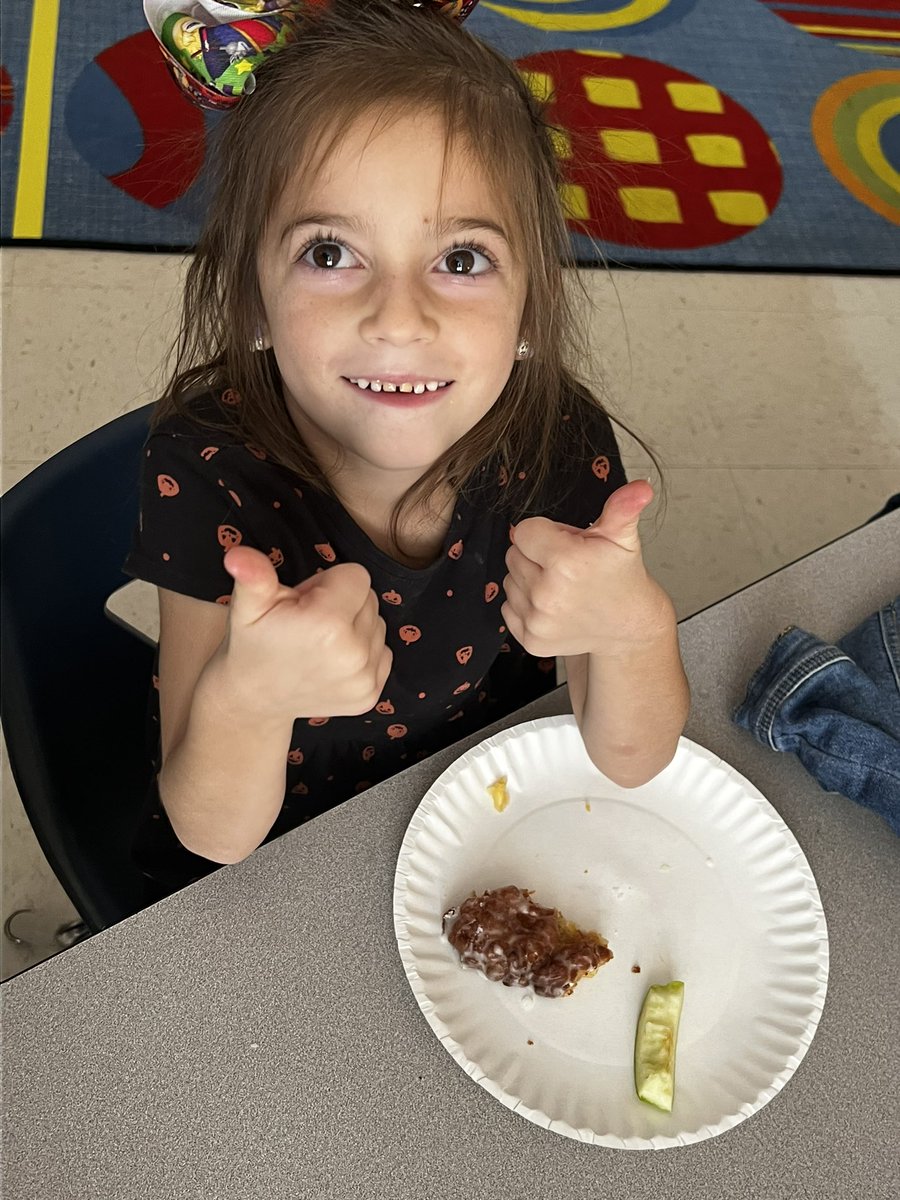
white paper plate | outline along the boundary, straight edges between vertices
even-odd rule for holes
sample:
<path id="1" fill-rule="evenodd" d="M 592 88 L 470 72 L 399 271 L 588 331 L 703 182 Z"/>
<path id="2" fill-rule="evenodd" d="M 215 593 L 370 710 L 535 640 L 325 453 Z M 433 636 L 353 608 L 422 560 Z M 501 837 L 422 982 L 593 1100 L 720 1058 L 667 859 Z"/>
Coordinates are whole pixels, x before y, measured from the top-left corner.
<path id="1" fill-rule="evenodd" d="M 538 1125 L 585 1142 L 626 1149 L 660 1149 L 700 1141 L 732 1128 L 765 1105 L 793 1075 L 811 1042 L 824 1005 L 828 970 L 827 930 L 816 883 L 799 845 L 777 813 L 752 784 L 704 748 L 682 738 L 675 759 L 654 781 L 629 791 L 609 782 L 589 761 L 573 717 L 552 717 L 509 728 L 465 754 L 436 781 L 415 812 L 403 840 L 395 875 L 394 922 L 401 958 L 417 1001 L 439 1040 L 467 1073 L 504 1104 Z M 533 889 L 535 902 L 558 908 L 570 919 L 607 937 L 615 958 L 568 997 L 549 999 L 492 982 L 462 964 L 442 933 L 442 914 L 470 894 L 508 884 Z M 683 979 L 685 997 L 678 1042 L 674 1109 L 666 1115 L 637 1100 L 633 1082 L 633 1039 L 640 1006 L 648 985 Z M 507 776 L 511 803 L 499 814 L 485 788 L 502 774 Z"/>

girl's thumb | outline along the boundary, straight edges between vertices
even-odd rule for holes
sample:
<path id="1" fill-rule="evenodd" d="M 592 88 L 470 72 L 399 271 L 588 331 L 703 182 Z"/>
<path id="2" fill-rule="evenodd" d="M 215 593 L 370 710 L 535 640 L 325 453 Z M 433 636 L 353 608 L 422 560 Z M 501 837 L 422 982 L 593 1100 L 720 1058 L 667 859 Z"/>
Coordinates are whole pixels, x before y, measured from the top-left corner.
<path id="1" fill-rule="evenodd" d="M 244 624 L 249 624 L 260 618 L 273 606 L 282 590 L 276 571 L 268 557 L 260 551 L 250 547 L 238 546 L 227 551 L 223 561 L 225 568 L 235 581 L 230 607 L 232 618 Z"/>
<path id="2" fill-rule="evenodd" d="M 598 534 L 628 550 L 637 550 L 640 545 L 638 530 L 641 514 L 653 499 L 654 492 L 648 480 L 635 480 L 620 487 L 609 497 L 598 520 L 586 531 L 586 535 L 594 535 Z"/>

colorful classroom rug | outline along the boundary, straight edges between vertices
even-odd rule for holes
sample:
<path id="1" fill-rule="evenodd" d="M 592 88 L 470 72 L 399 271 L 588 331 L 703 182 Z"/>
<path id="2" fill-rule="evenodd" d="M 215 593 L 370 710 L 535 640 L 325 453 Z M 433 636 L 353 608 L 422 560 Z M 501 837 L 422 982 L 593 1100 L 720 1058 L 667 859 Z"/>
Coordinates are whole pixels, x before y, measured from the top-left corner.
<path id="1" fill-rule="evenodd" d="M 588 157 L 577 169 L 567 164 L 566 201 L 573 216 L 573 239 L 580 261 L 660 266 L 811 271 L 900 271 L 900 0 L 480 0 L 468 27 L 515 59 L 536 91 L 553 97 L 551 116 L 560 129 L 559 154 L 576 143 Z M 140 0 L 92 0 L 89 5 L 46 0 L 3 0 L 0 91 L 2 239 L 8 241 L 170 250 L 188 247 L 197 236 L 205 139 L 214 117 L 193 107 L 173 85 L 144 19 Z"/>

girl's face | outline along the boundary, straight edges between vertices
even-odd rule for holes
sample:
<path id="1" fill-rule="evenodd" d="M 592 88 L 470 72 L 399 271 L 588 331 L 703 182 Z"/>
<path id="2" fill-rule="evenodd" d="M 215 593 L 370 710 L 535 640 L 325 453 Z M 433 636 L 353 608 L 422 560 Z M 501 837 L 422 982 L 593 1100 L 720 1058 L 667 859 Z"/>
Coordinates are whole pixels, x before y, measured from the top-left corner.
<path id="1" fill-rule="evenodd" d="M 398 496 L 490 410 L 504 387 L 514 361 L 526 291 L 525 267 L 513 258 L 500 206 L 488 181 L 460 145 L 445 157 L 445 130 L 438 117 L 426 113 L 403 117 L 373 133 L 373 119 L 362 119 L 352 127 L 315 177 L 290 183 L 276 206 L 258 255 L 258 271 L 268 336 L 278 363 L 291 416 L 310 450 L 328 473 L 338 446 L 347 456 L 336 486 L 352 477 Z"/>

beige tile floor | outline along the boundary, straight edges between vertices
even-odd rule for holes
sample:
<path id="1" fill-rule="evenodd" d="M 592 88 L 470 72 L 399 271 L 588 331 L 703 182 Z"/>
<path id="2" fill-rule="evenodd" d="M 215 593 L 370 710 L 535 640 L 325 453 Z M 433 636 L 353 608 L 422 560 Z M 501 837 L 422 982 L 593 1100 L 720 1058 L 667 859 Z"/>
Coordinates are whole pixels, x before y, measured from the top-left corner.
<path id="1" fill-rule="evenodd" d="M 862 523 L 900 486 L 900 281 L 889 278 L 774 276 L 742 274 L 597 271 L 582 275 L 593 304 L 589 311 L 593 372 L 613 410 L 653 444 L 664 465 L 668 500 L 643 523 L 647 559 L 684 617 Z M 164 353 L 176 327 L 181 260 L 173 256 L 24 249 L 2 251 L 3 489 L 12 485 L 45 458 L 98 425 L 155 397 Z M 2 920 L 19 909 L 30 909 L 13 927 L 29 944 L 20 947 L 0 938 L 0 971 L 5 978 L 53 953 L 55 928 L 75 914 L 43 860 L 4 763 L 2 847 Z M 632 474 L 648 470 L 645 455 L 626 439 L 622 447 Z"/>

